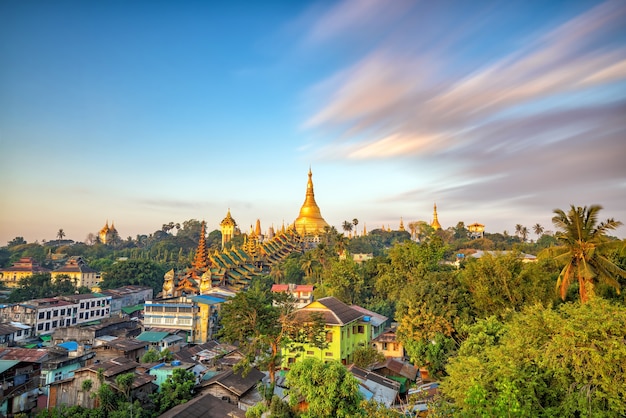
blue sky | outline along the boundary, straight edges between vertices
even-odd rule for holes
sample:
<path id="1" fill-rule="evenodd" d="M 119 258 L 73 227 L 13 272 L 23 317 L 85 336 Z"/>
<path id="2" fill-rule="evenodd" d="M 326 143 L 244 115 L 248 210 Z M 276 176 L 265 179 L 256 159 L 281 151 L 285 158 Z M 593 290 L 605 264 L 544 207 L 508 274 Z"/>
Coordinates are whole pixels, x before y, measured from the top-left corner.
<path id="1" fill-rule="evenodd" d="M 453 226 L 459 221 L 484 223 L 488 232 L 514 231 L 515 225 L 540 223 L 550 231 L 552 210 L 577 205 L 602 204 L 602 217 L 626 221 L 626 1 L 441 1 L 437 2 L 364 0 L 316 2 L 162 2 L 123 1 L 91 2 L 3 1 L 0 6 L 0 174 L 3 196 L 0 202 L 0 244 L 21 235 L 29 242 L 54 239 L 59 228 L 77 242 L 113 220 L 122 237 L 153 233 L 165 222 L 205 219 L 210 230 L 217 227 L 229 208 L 244 232 L 259 218 L 263 228 L 293 222 L 304 199 L 308 168 L 312 167 L 317 201 L 331 226 L 356 218 L 370 229 L 432 218 L 432 205 L 436 201 L 442 226 Z M 626 237 L 626 226 L 615 233 Z"/>

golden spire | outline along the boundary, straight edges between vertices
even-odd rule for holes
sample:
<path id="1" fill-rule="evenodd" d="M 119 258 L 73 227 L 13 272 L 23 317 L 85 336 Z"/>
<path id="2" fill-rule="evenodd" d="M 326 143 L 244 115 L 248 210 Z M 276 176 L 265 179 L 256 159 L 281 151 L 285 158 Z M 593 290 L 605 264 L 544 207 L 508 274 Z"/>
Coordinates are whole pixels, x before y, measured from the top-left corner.
<path id="1" fill-rule="evenodd" d="M 403 223 L 403 219 L 402 216 L 400 220 L 399 231 L 405 231 L 405 228 Z"/>
<path id="2" fill-rule="evenodd" d="M 299 216 L 294 223 L 297 232 L 301 235 L 306 235 L 306 233 L 314 234 L 323 232 L 325 227 L 330 226 L 323 218 L 320 210 L 315 200 L 313 183 L 312 180 L 312 172 L 310 167 L 308 174 L 308 179 L 305 200 L 300 210 Z"/>
<path id="3" fill-rule="evenodd" d="M 255 230 L 255 234 L 260 237 L 262 234 L 261 230 L 261 226 L 260 219 L 257 219 L 256 221 Z"/>
<path id="4" fill-rule="evenodd" d="M 437 209 L 436 203 L 435 202 L 434 207 L 433 220 L 430 226 L 436 230 L 442 229 L 442 228 L 438 220 Z"/>
<path id="5" fill-rule="evenodd" d="M 363 226 L 363 236 L 366 236 L 367 234 L 366 223 L 364 223 Z"/>

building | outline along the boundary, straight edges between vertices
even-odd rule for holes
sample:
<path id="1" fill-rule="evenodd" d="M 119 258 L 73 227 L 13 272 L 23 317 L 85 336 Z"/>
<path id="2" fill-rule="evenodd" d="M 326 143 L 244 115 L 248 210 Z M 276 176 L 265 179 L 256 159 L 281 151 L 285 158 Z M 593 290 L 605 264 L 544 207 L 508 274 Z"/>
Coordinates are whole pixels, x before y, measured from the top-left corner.
<path id="1" fill-rule="evenodd" d="M 36 407 L 39 394 L 39 388 L 41 380 L 41 371 L 43 361 L 47 358 L 48 354 L 47 350 L 41 349 L 14 348 L 0 348 L 0 416 L 13 416 L 19 413 L 24 413 L 28 416 Z"/>
<path id="2" fill-rule="evenodd" d="M 238 231 L 237 223 L 232 217 L 229 208 L 226 217 L 221 221 L 220 225 L 222 237 L 222 243 L 221 248 L 224 249 L 226 244 L 230 242 Z"/>
<path id="3" fill-rule="evenodd" d="M 99 338 L 104 337 L 111 337 L 111 339 L 120 338 L 132 338 L 137 336 L 142 332 L 138 321 L 132 321 L 127 318 L 113 317 L 96 322 L 98 323 L 87 322 L 68 327 L 60 328 L 55 330 L 52 335 L 52 341 L 56 344 L 71 341 L 79 342 L 81 344 L 95 346 Z"/>
<path id="4" fill-rule="evenodd" d="M 319 241 L 319 235 L 323 234 L 330 226 L 322 217 L 320 209 L 315 200 L 314 189 L 312 179 L 312 172 L 309 168 L 305 200 L 301 208 L 298 216 L 294 223 L 295 228 L 298 234 L 304 238 L 308 242 L 315 242 Z"/>
<path id="5" fill-rule="evenodd" d="M 179 352 L 182 344 L 186 344 L 183 338 L 177 335 L 173 335 L 169 332 L 165 331 L 143 331 L 137 338 L 137 340 L 142 341 L 148 344 L 149 349 L 153 349 L 160 352 L 166 349 L 172 352 Z"/>
<path id="6" fill-rule="evenodd" d="M 34 328 L 35 335 L 47 335 L 62 327 L 68 327 L 97 319 L 103 319 L 109 317 L 110 303 L 110 297 L 94 294 L 80 294 L 68 296 L 38 299 L 14 304 L 0 305 L 0 320 L 4 322 L 15 321 Z"/>
<path id="7" fill-rule="evenodd" d="M 100 293 L 111 298 L 111 316 L 122 314 L 122 308 L 132 307 L 138 305 L 144 304 L 148 300 L 152 300 L 154 296 L 154 290 L 150 287 L 133 285 L 129 285 L 123 287 L 101 291 Z"/>
<path id="8" fill-rule="evenodd" d="M 102 244 L 110 244 L 116 241 L 119 237 L 119 235 L 112 221 L 110 228 L 108 225 L 108 220 L 104 227 L 99 231 L 98 238 Z"/>
<path id="9" fill-rule="evenodd" d="M 74 342 L 69 342 L 46 348 L 48 355 L 42 364 L 41 379 L 41 384 L 43 392 L 47 395 L 49 384 L 54 382 L 64 380 L 73 377 L 75 370 L 90 364 L 95 356 L 95 352 L 89 350 L 85 350 L 84 346 Z"/>
<path id="10" fill-rule="evenodd" d="M 123 357 L 133 361 L 139 362 L 141 358 L 148 350 L 148 343 L 132 338 L 118 338 L 106 342 L 93 348 L 96 354 L 96 359 L 99 361 L 103 361 Z"/>
<path id="11" fill-rule="evenodd" d="M 50 408 L 62 405 L 78 405 L 90 409 L 96 407 L 97 400 L 90 394 L 97 393 L 101 385 L 99 377 L 99 369 L 104 378 L 102 383 L 107 384 L 118 390 L 115 377 L 131 372 L 135 374 L 130 395 L 134 399 L 140 400 L 145 399 L 156 390 L 157 386 L 153 383 L 155 377 L 139 370 L 140 364 L 125 357 L 120 357 L 103 362 L 95 363 L 76 370 L 73 376 L 67 379 L 55 382 L 50 385 L 48 404 Z M 85 381 L 89 381 L 90 390 L 83 390 L 87 385 Z"/>
<path id="12" fill-rule="evenodd" d="M 371 321 L 369 317 L 347 305 L 334 297 L 327 297 L 315 301 L 295 312 L 295 316 L 298 321 L 306 322 L 311 320 L 314 315 L 320 315 L 325 323 L 327 347 L 321 348 L 309 344 L 292 344 L 283 349 L 283 367 L 288 369 L 290 364 L 295 363 L 299 358 L 314 357 L 325 360 L 335 360 L 347 365 L 353 363 L 353 352 L 360 344 L 369 345 L 371 337 Z"/>
<path id="13" fill-rule="evenodd" d="M 211 295 L 199 295 L 195 296 L 184 296 L 146 301 L 144 315 L 144 326 L 146 330 L 157 328 L 179 334 L 183 333 L 186 343 L 201 344 L 213 339 L 213 335 L 217 330 L 217 319 L 220 305 L 226 301 L 226 299 Z"/>
<path id="14" fill-rule="evenodd" d="M 403 359 L 405 354 L 404 349 L 402 343 L 398 339 L 396 333 L 396 327 L 386 329 L 383 333 L 372 339 L 371 345 L 375 348 L 387 358 Z"/>
<path id="15" fill-rule="evenodd" d="M 31 257 L 22 257 L 10 267 L 0 269 L 0 281 L 8 288 L 18 288 L 20 280 L 31 276 L 35 274 L 44 274 L 52 272 L 49 269 L 42 267 Z"/>
<path id="16" fill-rule="evenodd" d="M 15 345 L 15 340 L 17 331 L 18 333 L 22 329 L 15 326 L 5 323 L 0 323 L 0 347 L 10 347 Z"/>
<path id="17" fill-rule="evenodd" d="M 478 223 L 474 223 L 472 224 L 467 226 L 469 233 L 470 238 L 476 239 L 477 238 L 483 238 L 484 236 L 485 225 Z"/>
<path id="18" fill-rule="evenodd" d="M 365 399 L 375 401 L 389 408 L 394 404 L 398 397 L 401 385 L 399 382 L 385 377 L 373 372 L 352 365 L 347 368 L 359 382 L 361 387 L 361 393 L 365 395 Z"/>
<path id="19" fill-rule="evenodd" d="M 368 321 L 371 325 L 370 330 L 369 340 L 373 340 L 383 333 L 387 324 L 389 318 L 385 316 L 361 307 L 357 305 L 351 305 L 350 307 L 364 315 L 364 320 Z"/>
<path id="20" fill-rule="evenodd" d="M 237 372 L 230 369 L 223 372 L 202 383 L 200 389 L 203 393 L 207 393 L 237 406 L 244 411 L 262 401 L 261 396 L 257 389 L 258 383 L 266 376 L 256 368 L 251 368 L 248 373 L 244 375 L 241 371 Z"/>
<path id="21" fill-rule="evenodd" d="M 298 285 L 291 283 L 289 284 L 273 284 L 271 290 L 273 292 L 282 292 L 286 293 L 290 295 L 294 298 L 295 302 L 295 308 L 300 309 L 314 301 L 313 300 L 313 295 L 314 285 Z"/>
<path id="22" fill-rule="evenodd" d="M 57 281 L 60 276 L 68 276 L 72 281 L 76 287 L 86 287 L 90 289 L 99 289 L 101 278 L 101 274 L 95 270 L 89 267 L 83 258 L 79 256 L 73 256 L 68 259 L 63 266 L 51 272 L 51 277 L 53 282 Z"/>

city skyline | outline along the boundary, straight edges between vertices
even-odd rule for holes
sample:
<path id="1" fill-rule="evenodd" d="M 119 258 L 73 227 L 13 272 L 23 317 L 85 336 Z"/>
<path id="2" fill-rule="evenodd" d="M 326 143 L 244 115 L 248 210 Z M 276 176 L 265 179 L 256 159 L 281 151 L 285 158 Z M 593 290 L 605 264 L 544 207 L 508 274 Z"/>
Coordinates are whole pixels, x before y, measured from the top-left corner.
<path id="1" fill-rule="evenodd" d="M 293 223 L 304 200 L 308 169 L 312 169 L 317 202 L 326 221 L 340 231 L 343 221 L 356 219 L 369 230 L 422 220 L 430 223 L 435 202 L 442 227 L 479 222 L 490 232 L 514 232 L 516 223 L 531 228 L 537 223 L 552 231 L 553 209 L 601 204 L 600 220 L 612 217 L 626 223 L 626 43 L 626 3 L 622 1 L 515 1 L 439 2 L 347 0 L 335 2 L 231 2 L 217 5 L 191 1 L 172 3 L 139 2 L 3 2 L 0 6 L 0 54 L 0 178 L 4 189 L 0 209 L 0 246 L 20 235 L 30 242 L 54 239 L 59 229 L 78 242 L 114 221 L 122 239 L 155 232 L 163 223 L 205 219 L 208 232 L 217 228 L 229 209 L 243 233 L 260 218 L 263 229 Z M 626 237 L 624 225 L 611 235 Z"/>

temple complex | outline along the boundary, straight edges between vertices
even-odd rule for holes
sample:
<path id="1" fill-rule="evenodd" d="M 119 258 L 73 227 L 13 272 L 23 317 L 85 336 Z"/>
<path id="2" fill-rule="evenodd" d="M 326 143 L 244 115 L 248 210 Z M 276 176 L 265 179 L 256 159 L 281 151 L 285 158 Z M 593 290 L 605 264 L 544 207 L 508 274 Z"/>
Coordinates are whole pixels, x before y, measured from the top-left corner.
<path id="1" fill-rule="evenodd" d="M 298 234 L 305 238 L 308 241 L 312 241 L 311 237 L 318 236 L 324 232 L 326 227 L 331 227 L 322 217 L 320 209 L 315 200 L 311 169 L 309 169 L 307 186 L 305 200 L 300 210 L 299 216 L 294 223 L 295 228 Z"/>

